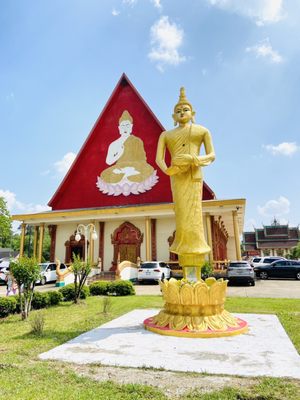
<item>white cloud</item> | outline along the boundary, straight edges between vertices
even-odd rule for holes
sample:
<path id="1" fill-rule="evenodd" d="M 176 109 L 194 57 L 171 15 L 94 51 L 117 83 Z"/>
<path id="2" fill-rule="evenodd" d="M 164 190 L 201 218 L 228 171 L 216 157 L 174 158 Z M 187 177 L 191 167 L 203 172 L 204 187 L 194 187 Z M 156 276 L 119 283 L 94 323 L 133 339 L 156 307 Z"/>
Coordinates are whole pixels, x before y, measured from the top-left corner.
<path id="1" fill-rule="evenodd" d="M 261 42 L 257 45 L 250 47 L 246 47 L 246 52 L 251 52 L 255 54 L 257 59 L 258 58 L 265 58 L 276 64 L 281 63 L 283 62 L 283 58 L 277 51 L 273 49 L 270 43 L 268 38 Z"/>
<path id="2" fill-rule="evenodd" d="M 135 6 L 137 4 L 138 0 L 123 0 L 122 3 L 126 5 L 133 6 Z M 162 0 L 151 0 L 149 1 L 153 4 L 155 8 L 160 9 L 162 8 L 161 1 Z"/>
<path id="3" fill-rule="evenodd" d="M 10 213 L 34 213 L 46 211 L 52 209 L 46 205 L 36 204 L 30 203 L 28 204 L 18 201 L 16 197 L 16 194 L 8 190 L 4 190 L 0 189 L 0 197 L 2 197 L 6 200 L 7 204 L 7 207 Z"/>
<path id="4" fill-rule="evenodd" d="M 40 172 L 40 175 L 43 176 L 49 175 L 51 171 L 50 170 L 49 168 L 48 170 L 47 170 Z"/>
<path id="5" fill-rule="evenodd" d="M 185 61 L 186 57 L 179 54 L 178 50 L 182 44 L 184 35 L 184 31 L 174 23 L 169 22 L 168 16 L 162 16 L 151 28 L 150 34 L 151 38 L 151 42 L 152 48 L 148 55 L 151 61 L 156 62 L 159 70 L 163 71 L 166 65 L 173 65 L 175 66 Z"/>
<path id="6" fill-rule="evenodd" d="M 123 0 L 123 4 L 129 5 L 132 6 L 136 4 L 137 2 L 137 0 Z"/>
<path id="7" fill-rule="evenodd" d="M 284 16 L 283 11 L 283 0 L 207 0 L 211 5 L 249 18 L 255 21 L 257 25 L 264 25 L 268 23 L 275 23 L 281 20 Z"/>
<path id="8" fill-rule="evenodd" d="M 112 10 L 112 15 L 114 16 L 118 16 L 120 13 L 120 11 L 119 11 L 114 8 Z"/>
<path id="9" fill-rule="evenodd" d="M 6 101 L 9 102 L 14 100 L 15 98 L 14 92 L 10 92 L 6 97 Z"/>
<path id="10" fill-rule="evenodd" d="M 20 209 L 21 207 L 22 209 L 22 203 L 21 203 L 17 201 L 15 193 L 12 192 L 8 190 L 4 190 L 0 189 L 0 197 L 3 197 L 6 201 L 8 210 L 10 211 L 14 208 Z"/>
<path id="11" fill-rule="evenodd" d="M 153 2 L 154 7 L 160 9 L 162 8 L 161 1 L 162 0 L 150 0 L 151 2 L 152 4 Z"/>
<path id="12" fill-rule="evenodd" d="M 282 196 L 281 196 L 276 200 L 270 200 L 265 203 L 265 205 L 257 207 L 258 211 L 259 214 L 266 217 L 279 217 L 283 215 L 288 214 L 290 211 L 290 202 L 286 197 Z"/>
<path id="13" fill-rule="evenodd" d="M 263 147 L 272 154 L 275 155 L 293 156 L 296 152 L 300 150 L 300 146 L 297 145 L 296 142 L 284 142 L 279 144 L 277 145 L 278 146 L 269 144 L 270 145 L 264 145 Z"/>
<path id="14" fill-rule="evenodd" d="M 54 163 L 54 166 L 57 172 L 62 175 L 65 175 L 66 173 L 69 169 L 73 162 L 76 156 L 76 154 L 72 152 L 69 152 L 65 154 L 62 159 Z"/>

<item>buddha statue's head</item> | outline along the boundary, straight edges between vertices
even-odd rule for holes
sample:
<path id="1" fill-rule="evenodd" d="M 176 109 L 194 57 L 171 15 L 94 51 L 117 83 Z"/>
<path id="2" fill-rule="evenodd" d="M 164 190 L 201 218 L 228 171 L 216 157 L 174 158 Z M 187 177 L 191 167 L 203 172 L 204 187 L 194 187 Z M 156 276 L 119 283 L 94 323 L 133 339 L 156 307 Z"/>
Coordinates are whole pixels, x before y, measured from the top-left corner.
<path id="1" fill-rule="evenodd" d="M 127 110 L 124 110 L 119 120 L 119 132 L 121 136 L 128 136 L 132 133 L 133 123 L 133 119 L 132 117 Z"/>
<path id="2" fill-rule="evenodd" d="M 176 126 L 178 122 L 180 125 L 184 125 L 191 121 L 192 122 L 194 122 L 195 111 L 194 111 L 192 106 L 190 102 L 187 100 L 184 87 L 180 87 L 180 93 L 179 100 L 175 106 L 174 108 L 174 112 L 172 116 L 174 120 L 174 125 Z"/>

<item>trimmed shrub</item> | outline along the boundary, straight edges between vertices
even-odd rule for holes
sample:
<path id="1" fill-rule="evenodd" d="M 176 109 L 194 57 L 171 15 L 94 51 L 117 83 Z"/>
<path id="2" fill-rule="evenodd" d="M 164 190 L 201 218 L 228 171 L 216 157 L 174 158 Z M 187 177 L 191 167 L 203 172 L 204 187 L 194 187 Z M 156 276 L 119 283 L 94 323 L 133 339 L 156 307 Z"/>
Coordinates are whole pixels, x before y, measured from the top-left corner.
<path id="1" fill-rule="evenodd" d="M 72 283 L 71 283 L 59 289 L 59 292 L 62 294 L 64 302 L 65 301 L 74 301 L 75 297 L 75 285 Z M 83 286 L 81 291 L 80 293 L 80 297 L 81 299 L 85 299 L 88 295 L 89 297 L 89 289 L 87 286 Z"/>
<path id="2" fill-rule="evenodd" d="M 51 306 L 58 305 L 63 299 L 62 293 L 58 291 L 50 291 L 48 292 L 47 292 L 49 300 L 49 305 Z"/>
<path id="3" fill-rule="evenodd" d="M 201 278 L 204 279 L 208 278 L 209 277 L 213 276 L 214 270 L 213 271 L 213 267 L 207 260 L 202 267 L 201 270 Z"/>
<path id="4" fill-rule="evenodd" d="M 98 282 L 94 282 L 89 286 L 90 292 L 90 293 L 92 296 L 103 295 L 108 295 L 110 291 L 111 282 L 105 281 L 96 281 Z"/>
<path id="5" fill-rule="evenodd" d="M 34 291 L 31 305 L 32 309 L 40 309 L 45 308 L 50 305 L 49 297 L 47 292 L 35 292 Z"/>
<path id="6" fill-rule="evenodd" d="M 15 297 L 1 297 L 0 300 L 0 318 L 2 318 L 6 317 L 10 314 L 14 313 L 16 309 L 16 306 L 17 302 Z"/>
<path id="7" fill-rule="evenodd" d="M 116 296 L 120 296 L 135 295 L 135 290 L 131 281 L 119 280 L 117 281 L 111 282 L 110 288 L 110 292 L 111 294 L 115 294 Z"/>

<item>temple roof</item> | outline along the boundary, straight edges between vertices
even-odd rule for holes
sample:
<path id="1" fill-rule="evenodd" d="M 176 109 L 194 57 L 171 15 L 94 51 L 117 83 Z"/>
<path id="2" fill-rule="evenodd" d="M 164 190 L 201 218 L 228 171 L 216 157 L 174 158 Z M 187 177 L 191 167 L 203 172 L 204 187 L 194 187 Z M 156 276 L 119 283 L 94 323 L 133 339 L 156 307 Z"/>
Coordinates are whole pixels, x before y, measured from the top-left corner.
<path id="1" fill-rule="evenodd" d="M 269 226 L 265 226 L 261 229 L 257 229 L 253 232 L 243 232 L 243 241 L 245 250 L 250 250 L 268 248 L 288 248 L 296 246 L 300 240 L 300 232 L 298 227 L 290 227 L 287 225 L 281 225 L 277 223 Z"/>

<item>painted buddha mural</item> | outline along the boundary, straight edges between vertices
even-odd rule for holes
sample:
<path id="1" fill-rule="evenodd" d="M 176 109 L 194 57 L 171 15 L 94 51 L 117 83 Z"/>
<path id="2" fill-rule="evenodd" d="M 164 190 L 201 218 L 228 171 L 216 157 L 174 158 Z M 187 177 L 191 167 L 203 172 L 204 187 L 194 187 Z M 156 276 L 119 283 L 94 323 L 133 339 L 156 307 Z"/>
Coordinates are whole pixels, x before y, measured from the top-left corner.
<path id="1" fill-rule="evenodd" d="M 148 164 L 143 142 L 140 138 L 132 134 L 133 124 L 133 119 L 127 110 L 124 110 L 119 120 L 119 129 L 120 137 L 111 143 L 108 148 L 106 160 L 106 164 L 112 166 L 102 171 L 97 181 L 97 186 L 100 191 L 108 195 L 112 195 L 116 196 L 121 195 L 127 196 L 131 194 L 139 194 L 151 189 L 157 183 L 158 179 L 156 172 L 152 166 Z"/>

